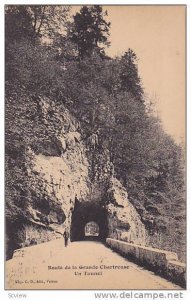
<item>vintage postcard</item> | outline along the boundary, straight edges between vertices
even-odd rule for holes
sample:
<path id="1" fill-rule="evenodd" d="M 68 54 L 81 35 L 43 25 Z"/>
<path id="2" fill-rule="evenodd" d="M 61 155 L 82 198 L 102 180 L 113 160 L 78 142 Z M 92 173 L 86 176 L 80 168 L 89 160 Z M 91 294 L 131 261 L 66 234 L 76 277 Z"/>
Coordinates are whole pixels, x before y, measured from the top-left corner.
<path id="1" fill-rule="evenodd" d="M 186 86 L 186 5 L 26 5 L 5 5 L 5 212 L 6 236 L 5 290 L 184 290 L 186 286 L 186 197 L 185 174 L 185 122 Z"/>

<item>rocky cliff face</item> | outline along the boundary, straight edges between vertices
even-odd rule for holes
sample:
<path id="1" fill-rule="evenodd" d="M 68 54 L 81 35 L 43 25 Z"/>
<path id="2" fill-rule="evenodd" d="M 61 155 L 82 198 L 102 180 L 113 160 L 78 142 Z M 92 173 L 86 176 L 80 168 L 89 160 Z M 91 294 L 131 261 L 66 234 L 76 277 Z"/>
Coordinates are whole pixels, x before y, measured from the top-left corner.
<path id="1" fill-rule="evenodd" d="M 28 219 L 23 223 L 21 228 L 17 227 L 17 236 L 20 237 L 15 248 L 27 246 L 51 240 L 61 236 L 65 230 L 69 231 L 71 240 L 75 240 L 83 238 L 85 224 L 90 221 L 96 221 L 100 228 L 100 234 L 102 238 L 109 237 L 145 245 L 145 229 L 138 214 L 128 199 L 127 191 L 123 187 L 119 181 L 115 178 L 114 173 L 113 166 L 109 159 L 108 150 L 103 148 L 99 143 L 99 138 L 95 133 L 87 138 L 82 138 L 80 126 L 75 118 L 65 109 L 61 111 L 48 99 L 43 98 L 39 101 L 38 105 L 40 109 L 42 128 L 49 126 L 50 135 L 44 135 L 27 148 L 25 157 L 30 157 L 30 165 L 27 170 L 27 175 L 30 180 L 30 200 L 25 208 Z"/>
<path id="2" fill-rule="evenodd" d="M 146 245 L 146 233 L 144 225 L 141 221 L 140 217 L 133 206 L 129 201 L 127 192 L 120 182 L 115 178 L 110 179 L 110 186 L 107 192 L 108 194 L 108 200 L 107 209 L 108 213 L 109 231 L 109 236 L 112 238 L 121 240 L 142 245 Z"/>

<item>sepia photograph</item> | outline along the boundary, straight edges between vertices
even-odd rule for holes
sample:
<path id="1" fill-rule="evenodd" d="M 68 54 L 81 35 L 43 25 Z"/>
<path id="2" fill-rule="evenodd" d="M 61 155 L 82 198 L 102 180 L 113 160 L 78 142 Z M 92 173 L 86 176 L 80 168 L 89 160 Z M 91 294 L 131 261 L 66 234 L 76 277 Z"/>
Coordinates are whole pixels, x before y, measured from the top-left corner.
<path id="1" fill-rule="evenodd" d="M 4 9 L 5 35 L 5 240 L 5 290 L 164 290 L 181 291 L 186 289 L 186 149 L 186 5 L 64 5 L 5 4 Z"/>

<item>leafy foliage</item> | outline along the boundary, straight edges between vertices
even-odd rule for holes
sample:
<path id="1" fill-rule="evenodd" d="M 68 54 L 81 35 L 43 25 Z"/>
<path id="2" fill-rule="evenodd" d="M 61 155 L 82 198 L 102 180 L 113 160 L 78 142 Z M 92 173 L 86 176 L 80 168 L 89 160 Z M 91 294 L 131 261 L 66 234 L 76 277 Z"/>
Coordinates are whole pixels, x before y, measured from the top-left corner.
<path id="1" fill-rule="evenodd" d="M 19 5 L 15 6 L 14 5 L 10 6 L 5 6 L 5 35 L 6 43 L 10 42 L 10 43 L 15 41 L 16 40 L 24 39 L 28 39 L 33 37 L 33 26 L 32 26 L 30 13 L 28 11 L 26 6 Z"/>
<path id="2" fill-rule="evenodd" d="M 70 10 L 69 6 L 46 5 L 34 5 L 29 7 L 27 7 L 30 13 L 33 28 L 35 35 L 41 37 L 45 38 L 54 39 L 55 35 L 59 34 L 57 33 L 63 34 L 66 29 L 65 23 L 66 24 L 68 20 L 69 9 Z"/>
<path id="3" fill-rule="evenodd" d="M 142 100 L 143 96 L 143 89 L 142 87 L 140 78 L 138 74 L 137 59 L 136 55 L 133 50 L 129 49 L 128 50 L 123 56 L 122 56 L 120 61 L 121 65 L 120 72 L 121 85 L 121 89 L 126 91 L 131 92 L 135 99 Z"/>
<path id="4" fill-rule="evenodd" d="M 105 46 L 109 46 L 109 43 L 107 39 L 109 32 L 110 23 L 103 18 L 107 15 L 107 12 L 104 13 L 101 6 L 95 5 L 91 7 L 83 6 L 80 11 L 81 12 L 75 14 L 73 25 L 70 30 L 71 41 L 74 42 L 77 46 L 79 54 L 79 57 L 84 58 L 84 56 L 89 56 L 96 52 L 101 55 L 105 55 L 104 48 Z"/>

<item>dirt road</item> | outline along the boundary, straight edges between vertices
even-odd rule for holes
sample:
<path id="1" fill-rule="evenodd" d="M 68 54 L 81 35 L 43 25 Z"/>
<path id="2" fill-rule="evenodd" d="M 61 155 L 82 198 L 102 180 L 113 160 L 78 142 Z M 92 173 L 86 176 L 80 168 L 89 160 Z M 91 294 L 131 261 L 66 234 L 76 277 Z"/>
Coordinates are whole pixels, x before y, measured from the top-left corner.
<path id="1" fill-rule="evenodd" d="M 50 242 L 33 246 L 19 250 L 14 257 L 6 263 L 6 288 L 11 289 L 99 289 L 160 289 L 181 289 L 180 287 L 158 276 L 153 273 L 142 268 L 122 257 L 101 243 L 90 241 L 74 242 L 65 247 L 63 239 L 58 239 Z"/>

